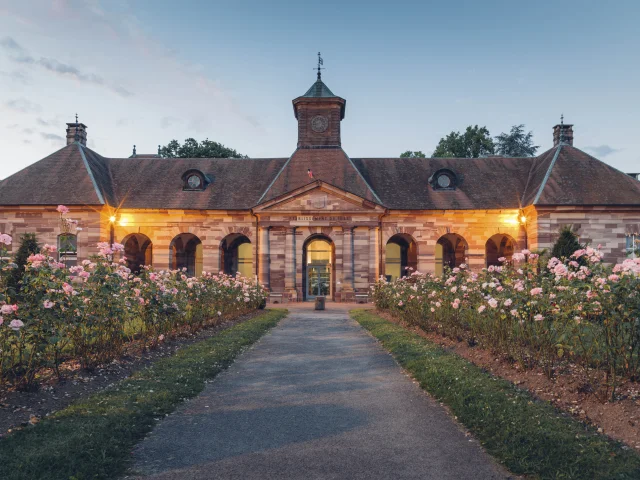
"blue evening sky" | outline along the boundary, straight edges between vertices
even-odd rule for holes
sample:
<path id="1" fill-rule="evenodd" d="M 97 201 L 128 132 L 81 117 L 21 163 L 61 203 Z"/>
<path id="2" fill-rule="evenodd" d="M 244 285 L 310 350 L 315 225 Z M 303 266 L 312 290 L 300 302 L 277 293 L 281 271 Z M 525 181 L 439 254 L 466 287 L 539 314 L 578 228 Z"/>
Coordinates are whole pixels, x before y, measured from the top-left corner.
<path id="1" fill-rule="evenodd" d="M 134 143 L 139 153 L 155 153 L 157 145 L 192 137 L 218 141 L 252 157 L 287 157 L 295 150 L 297 130 L 290 100 L 304 93 L 315 80 L 316 53 L 321 50 L 324 60 L 323 80 L 334 93 L 347 99 L 346 117 L 343 123 L 343 147 L 351 157 L 393 157 L 408 149 L 431 153 L 442 136 L 471 124 L 486 125 L 493 136 L 523 122 L 543 151 L 552 146 L 552 128 L 563 112 L 567 123 L 575 124 L 575 145 L 623 171 L 640 171 L 640 2 L 636 0 L 532 1 L 322 1 L 310 2 L 275 0 L 264 1 L 48 0 L 0 0 L 0 179 L 64 146 L 65 123 L 73 121 L 75 112 L 88 127 L 89 146 L 105 156 L 129 156 Z"/>

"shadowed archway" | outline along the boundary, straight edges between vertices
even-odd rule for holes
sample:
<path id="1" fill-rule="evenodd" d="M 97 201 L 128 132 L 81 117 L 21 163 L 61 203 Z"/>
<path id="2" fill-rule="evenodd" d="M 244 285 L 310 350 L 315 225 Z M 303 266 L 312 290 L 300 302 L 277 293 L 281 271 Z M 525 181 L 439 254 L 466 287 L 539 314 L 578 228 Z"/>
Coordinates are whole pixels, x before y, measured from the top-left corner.
<path id="1" fill-rule="evenodd" d="M 417 245 L 414 239 L 409 234 L 396 234 L 391 237 L 385 246 L 385 277 L 387 281 L 392 281 L 411 274 L 411 272 L 417 270 L 417 260 L 418 256 L 417 249 Z"/>
<path id="2" fill-rule="evenodd" d="M 221 269 L 225 274 L 234 276 L 238 274 L 251 279 L 253 275 L 253 255 L 251 241 L 247 236 L 237 233 L 227 235 L 222 241 L 220 246 L 221 252 L 220 258 L 221 265 Z"/>
<path id="3" fill-rule="evenodd" d="M 468 245 L 465 239 L 460 235 L 452 233 L 448 233 L 439 238 L 436 244 L 435 257 L 435 272 L 436 276 L 441 276 L 444 272 L 445 267 L 451 268 L 455 268 L 465 263 L 468 249 Z"/>
<path id="4" fill-rule="evenodd" d="M 515 250 L 516 242 L 510 235 L 502 234 L 496 234 L 488 239 L 485 245 L 485 259 L 487 267 L 502 265 L 503 263 L 497 260 L 503 256 L 508 261 L 510 260 Z"/>
<path id="5" fill-rule="evenodd" d="M 203 248 L 202 243 L 198 237 L 190 233 L 181 233 L 172 240 L 170 246 L 170 268 L 173 270 L 179 270 L 186 269 L 186 274 L 190 276 L 198 276 L 202 274 L 203 256 Z"/>
<path id="6" fill-rule="evenodd" d="M 123 239 L 122 243 L 124 246 L 124 254 L 128 268 L 134 273 L 139 273 L 142 266 L 148 265 L 152 265 L 152 241 L 144 234 L 137 233 L 128 235 Z"/>

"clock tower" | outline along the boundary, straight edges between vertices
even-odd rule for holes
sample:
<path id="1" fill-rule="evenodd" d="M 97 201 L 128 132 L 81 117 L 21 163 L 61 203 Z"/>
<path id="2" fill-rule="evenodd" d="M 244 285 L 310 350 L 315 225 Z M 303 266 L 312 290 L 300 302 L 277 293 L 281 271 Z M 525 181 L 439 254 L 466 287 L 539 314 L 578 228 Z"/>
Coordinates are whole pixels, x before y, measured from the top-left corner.
<path id="1" fill-rule="evenodd" d="M 321 73 L 319 67 L 317 80 L 305 94 L 293 100 L 294 113 L 298 123 L 298 148 L 322 148 L 341 147 L 340 124 L 345 114 L 346 100 L 333 94 L 329 88 L 324 84 L 321 78 Z"/>

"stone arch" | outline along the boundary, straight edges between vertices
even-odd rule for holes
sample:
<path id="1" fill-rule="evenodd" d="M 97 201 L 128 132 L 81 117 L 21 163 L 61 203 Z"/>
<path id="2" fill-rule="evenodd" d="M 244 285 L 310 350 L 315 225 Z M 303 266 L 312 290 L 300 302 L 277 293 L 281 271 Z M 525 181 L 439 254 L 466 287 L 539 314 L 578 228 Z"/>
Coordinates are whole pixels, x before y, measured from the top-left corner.
<path id="1" fill-rule="evenodd" d="M 248 278 L 253 277 L 253 248 L 251 240 L 246 234 L 234 232 L 225 236 L 220 243 L 220 270 L 226 274 L 234 276 L 238 274 Z"/>
<path id="2" fill-rule="evenodd" d="M 518 243 L 516 241 L 511 235 L 498 233 L 500 234 L 495 234 L 489 238 L 485 244 L 485 261 L 486 267 L 500 265 L 503 263 L 497 259 L 503 257 L 510 261 Z"/>
<path id="3" fill-rule="evenodd" d="M 174 237 L 170 244 L 169 251 L 170 256 L 169 261 L 169 267 L 173 270 L 179 270 L 186 269 L 186 274 L 190 276 L 198 276 L 202 274 L 203 258 L 203 245 L 199 237 L 191 233 L 180 233 Z"/>
<path id="4" fill-rule="evenodd" d="M 406 233 L 397 233 L 390 237 L 385 244 L 385 277 L 389 282 L 408 275 L 413 271 L 417 271 L 418 259 L 418 245 L 414 237 Z"/>
<path id="5" fill-rule="evenodd" d="M 124 245 L 124 257 L 127 263 L 127 267 L 134 273 L 139 273 L 141 269 L 141 266 L 148 266 L 152 265 L 152 241 L 148 236 L 140 233 L 134 233 L 125 236 L 121 243 Z"/>
<path id="6" fill-rule="evenodd" d="M 455 268 L 467 262 L 467 256 L 469 248 L 467 241 L 460 234 L 454 233 L 446 233 L 438 239 L 436 244 L 435 257 L 435 272 L 436 276 L 442 276 L 445 267 Z"/>
<path id="7" fill-rule="evenodd" d="M 420 231 L 415 227 L 396 226 L 391 228 L 388 227 L 383 229 L 382 241 L 385 245 L 391 238 L 397 235 L 405 235 L 409 237 L 417 244 L 420 238 Z"/>

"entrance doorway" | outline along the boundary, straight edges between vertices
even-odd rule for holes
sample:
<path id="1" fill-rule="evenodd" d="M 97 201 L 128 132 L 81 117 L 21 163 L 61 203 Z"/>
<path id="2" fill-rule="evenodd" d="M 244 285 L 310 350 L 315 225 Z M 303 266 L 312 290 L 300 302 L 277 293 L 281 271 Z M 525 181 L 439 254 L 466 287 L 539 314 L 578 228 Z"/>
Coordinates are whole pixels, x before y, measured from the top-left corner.
<path id="1" fill-rule="evenodd" d="M 325 237 L 315 237 L 307 242 L 304 249 L 304 264 L 305 268 L 304 277 L 304 284 L 305 299 L 310 300 L 314 299 L 318 296 L 332 297 L 333 293 L 333 273 L 332 269 L 333 257 L 333 245 L 330 240 Z"/>

